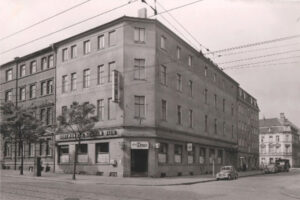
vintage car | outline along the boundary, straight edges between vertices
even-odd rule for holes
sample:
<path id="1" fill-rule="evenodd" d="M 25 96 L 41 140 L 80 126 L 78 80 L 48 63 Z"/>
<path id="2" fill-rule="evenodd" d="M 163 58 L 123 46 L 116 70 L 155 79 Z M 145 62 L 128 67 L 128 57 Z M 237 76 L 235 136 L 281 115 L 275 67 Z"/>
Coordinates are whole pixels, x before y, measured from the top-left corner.
<path id="1" fill-rule="evenodd" d="M 277 173 L 279 171 L 277 165 L 274 163 L 270 164 L 268 164 L 264 169 L 264 173 L 268 174 L 269 173 Z"/>
<path id="2" fill-rule="evenodd" d="M 225 179 L 229 180 L 233 179 L 237 179 L 238 178 L 238 174 L 234 167 L 232 166 L 223 166 L 222 168 L 221 166 L 220 172 L 216 174 L 216 179 L 218 180 Z"/>
<path id="3" fill-rule="evenodd" d="M 289 172 L 290 164 L 289 165 L 289 160 L 287 159 L 277 159 L 275 163 L 277 167 L 279 172 Z"/>

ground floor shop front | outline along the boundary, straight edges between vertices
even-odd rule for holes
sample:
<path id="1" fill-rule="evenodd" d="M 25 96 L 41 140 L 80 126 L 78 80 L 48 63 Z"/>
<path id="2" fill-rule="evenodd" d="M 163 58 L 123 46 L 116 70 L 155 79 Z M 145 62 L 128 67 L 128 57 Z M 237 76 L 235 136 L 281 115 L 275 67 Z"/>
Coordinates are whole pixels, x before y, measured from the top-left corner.
<path id="1" fill-rule="evenodd" d="M 103 130 L 97 135 L 84 137 L 78 146 L 77 167 L 77 173 L 86 174 L 91 174 L 107 176 L 145 176 L 154 177 L 177 176 L 208 174 L 218 171 L 222 165 L 237 165 L 237 152 L 233 149 L 231 144 L 221 142 L 201 140 L 202 139 L 195 140 L 191 137 L 188 137 L 184 140 L 174 137 L 162 137 L 153 130 L 145 130 L 142 134 L 137 130 L 111 129 L 109 130 Z M 55 166 L 56 172 L 72 173 L 73 169 L 74 156 L 75 148 L 78 143 L 71 134 L 62 134 L 57 136 L 56 141 L 56 159 Z"/>

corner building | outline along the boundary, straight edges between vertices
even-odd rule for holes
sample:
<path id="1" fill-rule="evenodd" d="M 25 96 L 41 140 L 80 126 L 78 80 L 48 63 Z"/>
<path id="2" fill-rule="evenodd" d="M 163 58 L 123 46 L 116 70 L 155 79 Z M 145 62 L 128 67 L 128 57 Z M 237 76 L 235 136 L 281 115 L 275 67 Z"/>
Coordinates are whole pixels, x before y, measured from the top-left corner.
<path id="1" fill-rule="evenodd" d="M 222 165 L 237 165 L 237 96 L 239 85 L 209 60 L 190 46 L 170 30 L 157 20 L 142 18 L 122 17 L 108 23 L 59 42 L 55 44 L 57 55 L 57 93 L 56 112 L 58 117 L 74 100 L 81 102 L 89 102 L 96 105 L 99 122 L 95 125 L 99 130 L 98 134 L 92 136 L 87 133 L 79 149 L 78 162 L 78 173 L 84 173 L 111 176 L 147 176 L 156 177 L 201 174 L 211 173 L 213 169 L 217 170 Z M 71 133 L 60 133 L 56 138 L 56 171 L 68 173 L 72 171 L 72 159 L 76 143 Z"/>

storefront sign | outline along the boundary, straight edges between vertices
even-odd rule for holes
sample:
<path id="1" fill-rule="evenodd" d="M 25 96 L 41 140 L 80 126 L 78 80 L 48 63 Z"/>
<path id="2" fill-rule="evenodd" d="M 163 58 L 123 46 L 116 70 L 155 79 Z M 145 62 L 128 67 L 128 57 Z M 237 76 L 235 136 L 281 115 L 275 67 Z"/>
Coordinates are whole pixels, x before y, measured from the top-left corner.
<path id="1" fill-rule="evenodd" d="M 149 149 L 149 142 L 145 141 L 131 141 L 131 149 Z"/>
<path id="2" fill-rule="evenodd" d="M 96 137 L 95 138 L 103 137 L 107 137 L 114 136 L 118 135 L 117 130 L 101 130 L 93 132 L 88 132 L 81 135 L 82 140 L 83 139 Z M 70 134 L 63 134 L 59 135 L 59 140 L 68 140 L 74 139 L 78 138 L 74 136 L 77 136 L 73 133 L 68 133 Z"/>

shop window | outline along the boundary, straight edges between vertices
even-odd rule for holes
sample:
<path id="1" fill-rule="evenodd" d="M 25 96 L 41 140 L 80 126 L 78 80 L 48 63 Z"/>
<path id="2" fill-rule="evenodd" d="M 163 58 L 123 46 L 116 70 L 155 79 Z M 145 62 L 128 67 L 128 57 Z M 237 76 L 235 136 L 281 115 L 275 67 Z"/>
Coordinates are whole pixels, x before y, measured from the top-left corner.
<path id="1" fill-rule="evenodd" d="M 28 153 L 29 157 L 33 157 L 35 154 L 35 144 L 33 143 L 29 143 L 28 146 L 29 146 L 29 150 Z"/>
<path id="2" fill-rule="evenodd" d="M 188 150 L 188 164 L 193 164 L 194 162 L 195 151 L 195 147 L 193 145 L 192 148 L 189 152 Z"/>
<path id="3" fill-rule="evenodd" d="M 174 162 L 177 163 L 181 163 L 182 161 L 182 145 L 175 145 L 174 150 Z"/>
<path id="4" fill-rule="evenodd" d="M 76 145 L 77 151 L 77 161 L 80 163 L 84 163 L 88 162 L 88 145 L 86 144 L 80 144 L 79 147 L 77 143 Z"/>
<path id="5" fill-rule="evenodd" d="M 69 145 L 62 145 L 60 146 L 59 147 L 59 163 L 69 163 Z"/>
<path id="6" fill-rule="evenodd" d="M 209 163 L 212 164 L 215 158 L 215 150 L 214 149 L 210 149 L 209 154 Z"/>
<path id="7" fill-rule="evenodd" d="M 4 156 L 7 157 L 11 157 L 11 151 L 12 153 L 11 148 L 11 143 L 9 142 L 5 142 L 4 151 Z"/>
<path id="8" fill-rule="evenodd" d="M 97 143 L 96 146 L 96 162 L 99 163 L 108 164 L 110 159 L 109 158 L 109 143 Z"/>
<path id="9" fill-rule="evenodd" d="M 206 159 L 205 152 L 205 148 L 200 148 L 199 157 L 199 162 L 200 164 L 204 164 L 205 162 L 205 157 Z"/>
<path id="10" fill-rule="evenodd" d="M 158 162 L 161 163 L 167 163 L 168 153 L 168 144 L 164 143 L 160 143 L 160 145 L 158 155 Z"/>
<path id="11" fill-rule="evenodd" d="M 222 150 L 218 150 L 217 164 L 223 164 L 223 151 Z"/>

